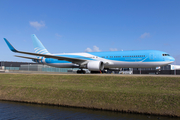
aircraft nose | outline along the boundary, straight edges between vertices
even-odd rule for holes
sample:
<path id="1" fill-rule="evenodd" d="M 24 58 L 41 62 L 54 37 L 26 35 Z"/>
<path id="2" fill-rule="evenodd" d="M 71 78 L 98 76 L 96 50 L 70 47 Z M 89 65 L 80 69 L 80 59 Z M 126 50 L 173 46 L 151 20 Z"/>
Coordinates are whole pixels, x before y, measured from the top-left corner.
<path id="1" fill-rule="evenodd" d="M 170 61 L 174 62 L 176 60 L 172 57 L 170 57 Z"/>

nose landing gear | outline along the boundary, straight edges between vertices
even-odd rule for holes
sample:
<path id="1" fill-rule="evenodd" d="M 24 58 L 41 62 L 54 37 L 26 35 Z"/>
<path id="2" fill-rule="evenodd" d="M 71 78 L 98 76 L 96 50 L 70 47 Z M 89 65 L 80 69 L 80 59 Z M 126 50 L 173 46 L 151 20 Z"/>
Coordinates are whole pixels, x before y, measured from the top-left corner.
<path id="1" fill-rule="evenodd" d="M 156 71 L 156 75 L 158 75 L 160 73 L 161 69 L 160 65 L 159 67 L 156 67 L 157 73 Z"/>

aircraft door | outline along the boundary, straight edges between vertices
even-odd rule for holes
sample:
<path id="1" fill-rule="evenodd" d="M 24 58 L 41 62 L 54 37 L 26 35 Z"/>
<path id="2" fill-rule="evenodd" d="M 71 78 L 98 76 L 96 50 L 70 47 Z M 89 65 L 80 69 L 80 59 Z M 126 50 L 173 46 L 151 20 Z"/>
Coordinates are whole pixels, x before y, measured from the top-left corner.
<path id="1" fill-rule="evenodd" d="M 150 53 L 149 55 L 149 59 L 152 60 L 154 60 L 154 53 Z"/>

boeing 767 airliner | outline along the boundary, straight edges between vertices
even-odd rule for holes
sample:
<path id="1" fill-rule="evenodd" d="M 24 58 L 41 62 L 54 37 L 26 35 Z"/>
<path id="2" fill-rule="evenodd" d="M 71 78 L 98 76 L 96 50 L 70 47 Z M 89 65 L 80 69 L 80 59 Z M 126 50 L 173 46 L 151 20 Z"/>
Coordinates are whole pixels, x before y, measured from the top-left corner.
<path id="1" fill-rule="evenodd" d="M 82 69 L 87 69 L 92 72 L 95 71 L 101 71 L 105 69 L 129 68 L 147 68 L 156 67 L 161 68 L 159 67 L 167 65 L 175 61 L 175 59 L 167 53 L 165 52 L 154 50 L 148 50 L 128 51 L 120 51 L 102 52 L 98 52 L 78 53 L 70 53 L 52 54 L 47 51 L 47 50 L 36 36 L 34 33 L 31 37 L 32 37 L 35 53 L 20 51 L 16 50 L 5 37 L 4 39 L 11 51 L 18 53 L 26 54 L 36 56 L 38 57 L 34 57 L 18 56 L 15 57 L 20 57 L 30 59 L 32 59 L 34 62 L 41 63 L 51 66 L 62 68 L 79 68 L 83 71 Z"/>

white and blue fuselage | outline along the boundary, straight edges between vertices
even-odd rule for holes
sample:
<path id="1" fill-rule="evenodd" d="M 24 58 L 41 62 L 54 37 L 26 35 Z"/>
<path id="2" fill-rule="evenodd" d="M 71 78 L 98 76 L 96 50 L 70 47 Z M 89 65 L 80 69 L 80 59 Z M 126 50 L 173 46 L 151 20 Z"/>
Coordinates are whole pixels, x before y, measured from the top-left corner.
<path id="1" fill-rule="evenodd" d="M 60 56 L 72 58 L 82 59 L 88 61 L 101 61 L 104 63 L 108 63 L 104 65 L 104 68 L 146 68 L 162 66 L 167 65 L 173 62 L 174 62 L 174 58 L 170 56 L 166 53 L 161 51 L 153 50 L 140 50 L 138 51 L 122 51 L 104 52 L 99 52 L 81 53 L 71 53 L 55 54 L 52 55 L 56 56 Z M 50 58 L 42 58 L 42 60 L 36 60 L 35 62 L 41 63 L 56 67 L 65 68 L 79 68 L 80 66 L 71 62 Z"/>

